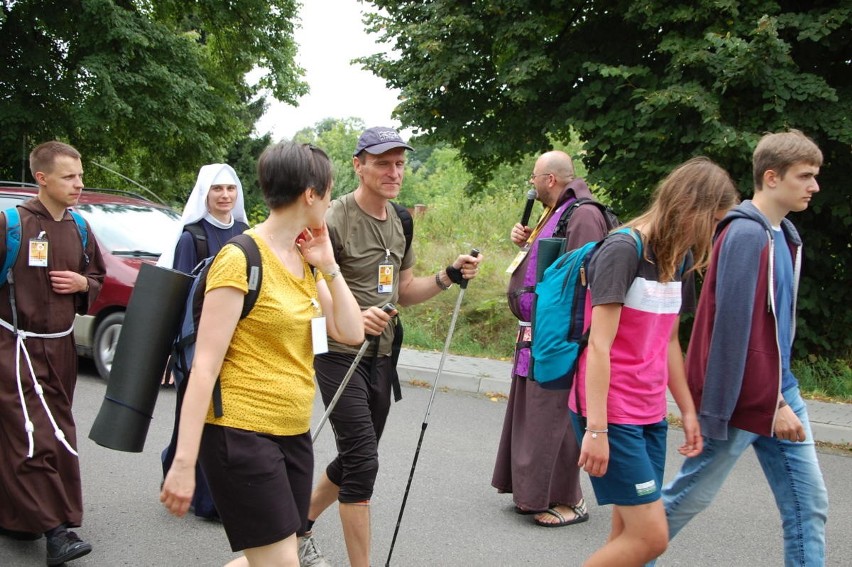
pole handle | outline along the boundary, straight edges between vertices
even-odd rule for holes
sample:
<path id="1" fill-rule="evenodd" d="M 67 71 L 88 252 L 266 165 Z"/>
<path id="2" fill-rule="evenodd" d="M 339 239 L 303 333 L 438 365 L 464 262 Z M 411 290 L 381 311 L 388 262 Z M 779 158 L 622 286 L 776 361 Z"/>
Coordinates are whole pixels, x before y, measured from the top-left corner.
<path id="1" fill-rule="evenodd" d="M 476 257 L 478 256 L 480 252 L 477 248 L 473 248 L 470 253 L 471 256 Z M 462 289 L 466 289 L 469 281 L 468 279 L 465 279 L 459 284 Z"/>
<path id="2" fill-rule="evenodd" d="M 367 349 L 371 339 L 368 336 L 362 344 L 351 365 L 341 382 L 332 399 L 325 411 L 312 435 L 312 443 L 314 443 L 327 420 L 329 419 L 331 413 L 350 380 L 353 373 Z M 381 308 L 385 313 L 389 313 L 395 310 L 396 306 L 392 303 L 387 303 Z"/>

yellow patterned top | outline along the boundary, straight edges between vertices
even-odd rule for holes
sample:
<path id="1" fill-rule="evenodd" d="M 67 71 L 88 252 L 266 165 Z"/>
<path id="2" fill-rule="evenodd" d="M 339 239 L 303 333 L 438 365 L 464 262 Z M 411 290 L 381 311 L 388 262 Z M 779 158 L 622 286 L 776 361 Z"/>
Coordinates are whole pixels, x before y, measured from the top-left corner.
<path id="1" fill-rule="evenodd" d="M 211 405 L 206 419 L 208 423 L 275 435 L 299 435 L 309 430 L 315 392 L 311 330 L 311 319 L 319 315 L 316 282 L 309 265 L 304 262 L 304 277 L 297 278 L 287 270 L 255 230 L 246 231 L 257 244 L 261 254 L 263 269 L 262 285 L 255 306 L 246 318 L 239 321 L 226 354 L 220 375 L 224 416 L 215 419 Z M 209 271 L 206 291 L 221 287 L 232 287 L 247 293 L 245 254 L 234 245 L 227 245 L 218 254 Z"/>

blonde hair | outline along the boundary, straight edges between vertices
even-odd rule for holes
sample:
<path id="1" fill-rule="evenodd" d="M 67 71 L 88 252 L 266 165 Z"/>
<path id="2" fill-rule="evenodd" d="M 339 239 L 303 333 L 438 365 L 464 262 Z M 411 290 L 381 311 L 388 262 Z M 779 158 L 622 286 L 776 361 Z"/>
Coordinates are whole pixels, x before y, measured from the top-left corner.
<path id="1" fill-rule="evenodd" d="M 727 172 L 708 158 L 699 156 L 691 159 L 675 168 L 656 188 L 651 204 L 645 213 L 625 224 L 632 227 L 641 226 L 646 243 L 654 252 L 654 260 L 659 272 L 660 282 L 672 281 L 686 253 L 691 247 L 694 257 L 693 270 L 700 272 L 707 266 L 712 246 L 712 237 L 716 224 L 716 215 L 721 211 L 727 211 L 738 203 L 739 199 L 735 185 Z"/>

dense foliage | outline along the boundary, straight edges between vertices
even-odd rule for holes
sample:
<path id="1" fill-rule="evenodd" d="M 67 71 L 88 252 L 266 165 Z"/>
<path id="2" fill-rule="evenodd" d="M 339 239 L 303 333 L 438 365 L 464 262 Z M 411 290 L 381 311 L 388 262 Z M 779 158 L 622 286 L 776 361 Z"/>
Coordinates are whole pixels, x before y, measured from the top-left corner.
<path id="1" fill-rule="evenodd" d="M 370 3 L 382 11 L 367 18 L 370 28 L 397 50 L 392 55 L 377 54 L 362 61 L 403 95 L 396 114 L 403 124 L 457 147 L 476 187 L 484 186 L 497 165 L 548 149 L 553 139 L 566 141 L 573 127 L 586 142 L 585 159 L 590 179 L 605 188 L 620 211 L 636 212 L 644 205 L 653 186 L 673 166 L 696 154 L 706 154 L 729 170 L 747 198 L 751 191 L 750 154 L 761 133 L 794 127 L 813 137 L 826 156 L 819 180 L 823 189 L 807 211 L 794 217 L 806 241 L 805 274 L 800 293 L 799 345 L 810 351 L 848 355 L 852 342 L 852 281 L 849 266 L 852 261 L 850 191 L 843 175 L 852 167 L 852 37 L 849 24 L 852 6 L 847 0 L 781 1 L 700 0 L 691 2 L 666 1 L 492 0 L 418 2 L 375 0 Z"/>
<path id="2" fill-rule="evenodd" d="M 3 64 L 0 68 L 0 178 L 27 178 L 26 154 L 33 145 L 53 137 L 71 142 L 83 152 L 88 180 L 98 180 L 102 172 L 88 161 L 104 162 L 168 196 L 173 189 L 188 193 L 200 165 L 225 159 L 227 152 L 250 137 L 254 124 L 264 109 L 260 94 L 270 91 L 277 99 L 292 103 L 308 89 L 301 79 L 303 72 L 293 61 L 297 50 L 292 33 L 298 4 L 296 0 L 241 0 L 233 3 L 210 0 L 20 0 L 0 2 L 0 35 L 3 39 Z M 256 84 L 248 84 L 246 74 L 258 67 L 263 69 Z"/>

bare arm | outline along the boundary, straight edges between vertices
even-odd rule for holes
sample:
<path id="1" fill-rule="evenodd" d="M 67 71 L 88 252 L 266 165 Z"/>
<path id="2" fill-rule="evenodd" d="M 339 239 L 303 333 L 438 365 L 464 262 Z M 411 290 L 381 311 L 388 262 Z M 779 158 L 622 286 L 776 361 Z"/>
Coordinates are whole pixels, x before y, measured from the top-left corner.
<path id="1" fill-rule="evenodd" d="M 592 310 L 591 327 L 587 350 L 585 382 L 587 430 L 584 434 L 581 446 L 580 458 L 578 463 L 590 476 L 603 476 L 607 470 L 609 458 L 609 447 L 608 436 L 604 433 L 599 433 L 593 438 L 593 431 L 602 432 L 608 428 L 607 401 L 611 376 L 610 351 L 618 329 L 622 305 L 614 303 L 594 306 Z"/>
<path id="2" fill-rule="evenodd" d="M 318 267 L 327 278 L 317 283 L 318 295 L 322 311 L 326 318 L 326 328 L 329 335 L 337 341 L 347 344 L 361 344 L 364 340 L 364 327 L 359 306 L 344 279 L 335 260 L 327 225 L 324 223 L 322 227 L 306 229 L 299 237 L 299 248 L 304 257 L 310 264 Z"/>
<path id="3" fill-rule="evenodd" d="M 341 343 L 354 345 L 362 343 L 365 338 L 365 328 L 360 307 L 351 292 L 342 275 L 338 275 L 329 281 L 324 279 L 317 282 L 319 298 L 323 313 L 326 317 L 326 327 L 330 336 Z"/>
<path id="4" fill-rule="evenodd" d="M 244 295 L 240 290 L 230 287 L 212 289 L 206 294 L 199 324 L 196 352 L 191 369 L 191 375 L 181 409 L 177 446 L 174 461 L 167 475 L 161 491 L 160 500 L 171 513 L 180 516 L 186 515 L 195 487 L 195 469 L 203 427 L 212 395 L 213 389 L 242 310 Z"/>
<path id="5" fill-rule="evenodd" d="M 436 284 L 435 275 L 415 277 L 412 269 L 407 269 L 400 272 L 399 295 L 399 305 L 412 305 L 424 302 L 443 290 Z M 475 257 L 468 254 L 463 254 L 458 256 L 452 264 L 454 268 L 461 270 L 463 278 L 467 280 L 473 279 L 477 275 L 479 264 L 483 258 L 482 253 Z M 438 273 L 438 277 L 445 286 L 449 286 L 454 282 L 447 276 L 446 270 L 442 270 Z"/>
<path id="6" fill-rule="evenodd" d="M 670 337 L 667 350 L 668 382 L 668 387 L 680 411 L 683 422 L 685 440 L 683 445 L 678 450 L 680 454 L 689 457 L 697 456 L 702 451 L 703 443 L 695 407 L 686 380 L 683 354 L 678 336 L 679 324 L 679 316 L 673 327 Z"/>

